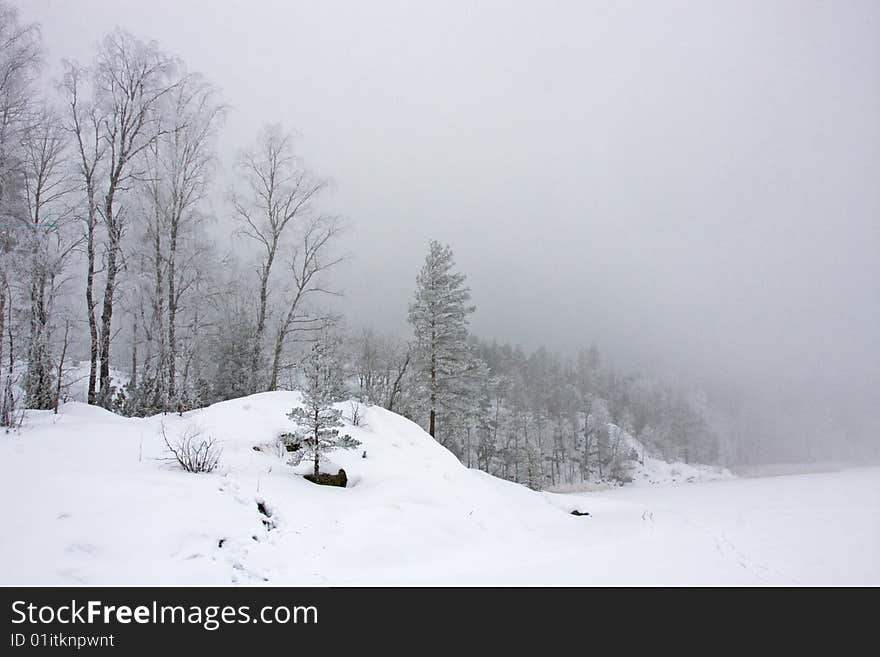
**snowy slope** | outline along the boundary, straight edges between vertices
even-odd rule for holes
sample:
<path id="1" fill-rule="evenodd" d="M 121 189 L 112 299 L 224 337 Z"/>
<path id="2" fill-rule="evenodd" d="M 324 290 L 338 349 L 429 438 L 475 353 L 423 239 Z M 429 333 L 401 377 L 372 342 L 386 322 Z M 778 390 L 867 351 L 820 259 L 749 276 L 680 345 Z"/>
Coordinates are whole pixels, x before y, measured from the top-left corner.
<path id="1" fill-rule="evenodd" d="M 676 462 L 671 463 L 651 455 L 639 440 L 623 430 L 621 436 L 624 443 L 630 451 L 640 455 L 640 461 L 634 464 L 632 474 L 632 484 L 647 484 L 651 485 L 677 483 L 683 482 L 688 483 L 715 481 L 734 478 L 732 474 L 728 469 L 711 465 Z"/>
<path id="2" fill-rule="evenodd" d="M 291 425 L 285 414 L 300 400 L 297 393 L 275 392 L 229 401 L 181 417 L 124 418 L 78 403 L 65 404 L 60 415 L 33 411 L 21 433 L 0 436 L 0 479 L 4 502 L 0 510 L 0 584 L 349 584 L 636 584 L 801 582 L 834 580 L 834 572 L 815 565 L 827 554 L 834 555 L 847 548 L 847 536 L 834 534 L 819 544 L 791 549 L 785 539 L 760 560 L 767 571 L 742 566 L 735 548 L 725 548 L 725 532 L 663 503 L 665 490 L 688 491 L 706 501 L 712 488 L 728 486 L 724 499 L 734 499 L 735 487 L 753 485 L 765 480 L 740 480 L 673 487 L 635 487 L 646 497 L 625 498 L 624 489 L 581 496 L 541 493 L 468 469 L 412 422 L 375 406 L 365 410 L 365 424 L 345 429 L 364 444 L 356 451 L 334 453 L 326 471 L 344 466 L 349 476 L 349 489 L 316 486 L 300 478 L 266 446 Z M 877 469 L 835 475 L 851 477 L 840 504 L 858 494 L 861 506 L 845 517 L 860 528 L 861 552 L 849 562 L 846 578 L 880 582 L 877 494 Z M 167 465 L 161 435 L 162 425 L 170 436 L 194 426 L 221 441 L 224 451 L 219 470 L 213 474 L 191 475 Z M 785 517 L 793 522 L 789 538 L 802 535 L 805 516 L 796 509 Z M 574 507 L 591 512 L 586 518 L 569 515 Z M 786 569 L 773 567 L 773 559 L 786 560 Z M 259 513 L 258 501 L 268 509 L 271 519 Z"/>
<path id="3" fill-rule="evenodd" d="M 637 459 L 630 461 L 629 479 L 626 484 L 628 486 L 707 482 L 731 479 L 735 478 L 729 469 L 713 465 L 676 462 L 668 462 L 651 454 L 640 441 L 627 432 L 619 429 L 617 425 L 608 423 L 609 433 L 613 436 L 618 436 L 621 442 L 618 448 L 621 453 L 636 455 Z M 569 493 L 607 490 L 619 487 L 622 482 L 609 478 L 569 484 L 560 484 L 547 489 L 559 493 Z"/>

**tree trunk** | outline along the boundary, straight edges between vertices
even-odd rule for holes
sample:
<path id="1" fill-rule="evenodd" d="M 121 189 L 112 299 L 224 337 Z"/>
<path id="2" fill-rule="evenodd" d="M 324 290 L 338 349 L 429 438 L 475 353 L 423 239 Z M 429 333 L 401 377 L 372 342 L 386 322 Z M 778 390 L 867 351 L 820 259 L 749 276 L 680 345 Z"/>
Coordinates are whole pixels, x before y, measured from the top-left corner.
<path id="1" fill-rule="evenodd" d="M 387 410 L 392 411 L 394 410 L 394 404 L 397 394 L 400 394 L 401 383 L 404 376 L 410 360 L 411 352 L 407 351 L 402 367 L 399 368 L 397 376 L 391 390 L 387 406 Z"/>
<path id="2" fill-rule="evenodd" d="M 12 389 L 12 384 L 14 373 L 14 340 L 12 320 L 12 312 L 13 308 L 11 294 L 7 306 L 7 313 L 6 326 L 8 341 L 8 369 L 4 389 L 2 419 L 2 426 L 11 427 L 15 425 L 15 401 Z"/>
<path id="3" fill-rule="evenodd" d="M 259 305 L 257 320 L 255 331 L 252 358 L 252 373 L 251 392 L 258 392 L 258 374 L 260 367 L 263 337 L 264 338 L 267 313 L 268 287 L 269 277 L 275 254 L 275 244 L 273 243 L 268 252 L 266 262 L 263 267 L 260 274 L 260 282 Z"/>
<path id="4" fill-rule="evenodd" d="M 319 411 L 317 407 L 315 408 L 314 423 L 315 428 L 314 435 L 314 475 L 317 481 L 319 474 L 319 461 L 320 457 L 319 444 Z"/>
<path id="5" fill-rule="evenodd" d="M 6 314 L 7 294 L 8 286 L 5 272 L 3 272 L 0 282 L 0 363 L 2 363 L 4 333 L 6 326 Z M 9 425 L 6 409 L 6 398 L 5 393 L 7 386 L 7 382 L 3 380 L 2 374 L 0 374 L 0 385 L 2 388 L 3 399 L 0 403 L 0 426 L 8 427 Z"/>
<path id="6" fill-rule="evenodd" d="M 176 387 L 176 335 L 175 328 L 177 304 L 175 296 L 175 258 L 176 254 L 178 221 L 175 216 L 172 223 L 170 234 L 168 272 L 168 374 L 167 381 L 169 401 L 174 405 L 177 394 Z M 180 411 L 180 404 L 175 404 Z"/>
<path id="7" fill-rule="evenodd" d="M 148 344 L 152 344 L 152 336 L 156 335 L 158 340 L 155 373 L 151 382 L 147 378 L 144 383 L 152 383 L 152 398 L 150 402 L 154 410 L 168 411 L 168 396 L 165 384 L 166 351 L 164 323 L 164 279 L 162 267 L 162 253 L 161 236 L 163 228 L 158 203 L 158 194 L 154 192 L 155 196 L 154 231 L 154 241 L 153 264 L 155 276 L 154 287 L 152 298 L 152 314 L 150 326 Z M 145 369 L 149 362 L 149 357 L 145 361 Z"/>
<path id="8" fill-rule="evenodd" d="M 30 333 L 29 337 L 27 371 L 25 385 L 27 407 L 35 409 L 46 410 L 52 408 L 51 367 L 47 342 L 48 320 L 45 305 L 46 274 L 35 253 L 33 259 L 30 290 Z"/>
<path id="9" fill-rule="evenodd" d="M 435 438 L 436 402 L 437 397 L 436 392 L 436 373 L 437 367 L 435 347 L 435 335 L 432 330 L 432 345 L 430 380 L 430 388 L 431 392 L 430 397 L 429 434 Z"/>
<path id="10" fill-rule="evenodd" d="M 89 198 L 88 205 L 87 248 L 87 272 L 85 292 L 90 339 L 90 366 L 88 384 L 87 403 L 94 406 L 97 402 L 96 389 L 97 370 L 99 350 L 99 339 L 96 318 L 94 312 L 96 305 L 94 297 L 95 253 L 94 236 L 96 220 L 96 211 L 92 196 L 92 190 L 88 189 Z"/>
<path id="11" fill-rule="evenodd" d="M 110 351 L 113 303 L 118 267 L 118 258 L 120 246 L 119 236 L 114 227 L 110 226 L 110 237 L 108 242 L 107 269 L 100 328 L 100 358 L 99 395 L 100 405 L 106 408 L 110 403 Z M 108 217 L 111 210 L 108 206 Z"/>
<path id="12" fill-rule="evenodd" d="M 59 406 L 62 383 L 63 368 L 68 346 L 69 331 L 70 325 L 69 321 L 65 321 L 65 330 L 62 348 L 57 369 L 57 377 L 54 404 L 54 414 L 57 414 Z"/>
<path id="13" fill-rule="evenodd" d="M 278 332 L 274 346 L 270 380 L 268 389 L 272 391 L 276 390 L 280 365 L 280 361 L 283 349 L 284 337 L 284 331 L 283 327 Z"/>
<path id="14" fill-rule="evenodd" d="M 129 381 L 130 389 L 135 389 L 137 385 L 137 373 L 138 357 L 137 348 L 138 344 L 137 333 L 137 322 L 135 321 L 132 327 L 132 356 Z"/>

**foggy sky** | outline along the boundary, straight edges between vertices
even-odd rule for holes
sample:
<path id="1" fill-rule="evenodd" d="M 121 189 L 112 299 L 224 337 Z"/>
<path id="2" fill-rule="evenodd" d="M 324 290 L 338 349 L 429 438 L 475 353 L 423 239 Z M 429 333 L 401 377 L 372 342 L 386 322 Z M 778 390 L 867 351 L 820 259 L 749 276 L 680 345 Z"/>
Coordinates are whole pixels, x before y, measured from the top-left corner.
<path id="1" fill-rule="evenodd" d="M 89 59 L 94 43 L 115 24 L 152 39 L 216 83 L 232 107 L 222 139 L 225 162 L 267 122 L 278 121 L 299 132 L 299 150 L 313 167 L 336 181 L 327 206 L 351 218 L 347 246 L 356 255 L 341 276 L 351 323 L 402 331 L 415 277 L 431 237 L 451 244 L 478 306 L 471 328 L 480 336 L 567 351 L 594 342 L 625 367 L 656 368 L 716 386 L 736 386 L 780 404 L 815 410 L 834 407 L 833 421 L 845 419 L 866 431 L 880 403 L 880 2 L 866 1 L 520 2 L 299 2 L 31 0 L 19 3 L 24 19 L 41 22 L 49 59 Z"/>

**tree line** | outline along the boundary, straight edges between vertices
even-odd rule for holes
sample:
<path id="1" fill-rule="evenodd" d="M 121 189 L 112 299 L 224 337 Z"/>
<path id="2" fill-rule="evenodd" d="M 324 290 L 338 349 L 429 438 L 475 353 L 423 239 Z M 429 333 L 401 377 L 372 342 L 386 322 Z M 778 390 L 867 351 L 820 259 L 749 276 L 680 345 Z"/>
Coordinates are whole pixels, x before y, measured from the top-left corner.
<path id="1" fill-rule="evenodd" d="M 412 418 L 469 466 L 537 488 L 599 480 L 626 482 L 634 465 L 648 454 L 669 460 L 711 463 L 719 460 L 720 436 L 711 426 L 710 410 L 703 394 L 653 377 L 622 373 L 603 360 L 596 346 L 581 350 L 571 359 L 540 348 L 528 354 L 519 347 L 481 340 L 468 333 L 468 317 L 474 310 L 463 273 L 456 271 L 451 247 L 432 241 L 423 267 L 416 279 L 416 290 L 407 316 L 413 333 L 407 341 L 367 330 L 356 332 L 348 340 L 353 386 L 360 400 L 378 404 Z M 627 435 L 637 438 L 643 449 L 634 448 Z"/>

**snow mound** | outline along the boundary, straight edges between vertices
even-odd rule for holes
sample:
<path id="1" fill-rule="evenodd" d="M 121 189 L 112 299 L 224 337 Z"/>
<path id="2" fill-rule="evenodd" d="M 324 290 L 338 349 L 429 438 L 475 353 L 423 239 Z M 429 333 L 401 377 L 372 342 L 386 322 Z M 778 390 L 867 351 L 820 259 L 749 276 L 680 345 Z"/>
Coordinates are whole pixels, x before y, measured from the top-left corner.
<path id="1" fill-rule="evenodd" d="M 330 473 L 344 467 L 350 480 L 348 489 L 318 486 L 297 475 L 310 471 L 308 462 L 291 469 L 274 448 L 278 435 L 293 428 L 286 414 L 302 401 L 298 392 L 271 392 L 228 401 L 184 414 L 128 419 L 75 401 L 64 405 L 60 413 L 30 412 L 22 432 L 5 437 L 0 445 L 0 472 L 7 497 L 23 502 L 4 505 L 0 518 L 8 538 L 0 546 L 0 580 L 4 584 L 126 584 L 271 583 L 300 584 L 405 582 L 422 571 L 424 560 L 448 564 L 441 572 L 454 573 L 463 553 L 492 555 L 505 543 L 528 544 L 539 532 L 584 531 L 544 495 L 470 471 L 412 421 L 377 407 L 362 407 L 360 426 L 347 425 L 344 430 L 362 443 L 358 450 L 332 452 L 322 468 Z M 214 438 L 224 450 L 217 471 L 210 474 L 185 474 L 168 461 L 162 431 L 172 440 L 190 430 Z M 352 407 L 347 403 L 338 405 L 348 417 Z"/>

